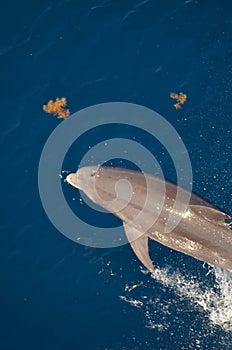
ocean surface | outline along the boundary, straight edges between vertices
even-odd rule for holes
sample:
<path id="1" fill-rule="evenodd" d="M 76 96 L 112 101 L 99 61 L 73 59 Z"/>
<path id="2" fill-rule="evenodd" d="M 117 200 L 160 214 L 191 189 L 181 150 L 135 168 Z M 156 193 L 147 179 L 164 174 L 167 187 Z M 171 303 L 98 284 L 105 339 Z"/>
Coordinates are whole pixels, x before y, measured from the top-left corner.
<path id="1" fill-rule="evenodd" d="M 226 212 L 232 215 L 232 23 L 232 3 L 227 0 L 178 0 L 160 1 L 99 0 L 13 1 L 3 3 L 1 8 L 0 37 L 1 127 L 0 131 L 2 179 L 1 183 L 0 284 L 0 350 L 61 350 L 65 349 L 106 350 L 165 350 L 178 349 L 227 350 L 232 349 L 232 278 L 231 274 L 164 247 L 155 242 L 150 242 L 151 255 L 156 268 L 154 277 L 147 273 L 133 253 L 129 245 L 100 249 L 79 244 L 65 237 L 51 222 L 41 202 L 38 185 L 38 170 L 41 153 L 50 134 L 65 121 L 44 112 L 42 108 L 51 98 L 66 97 L 71 114 L 97 104 L 111 102 L 126 102 L 140 105 L 158 112 L 175 128 L 185 145 L 190 157 L 193 175 L 193 190 Z M 54 181 L 60 180 L 65 198 L 77 216 L 79 211 L 87 221 L 96 222 L 111 228 L 120 222 L 108 213 L 105 219 L 80 201 L 79 192 L 64 182 L 67 173 L 76 170 L 84 154 L 98 143 L 116 137 L 131 139 L 144 145 L 156 157 L 166 178 L 175 181 L 175 169 L 164 147 L 137 130 L 121 128 L 119 124 L 92 128 L 69 149 L 60 170 L 54 174 Z M 169 93 L 183 91 L 187 96 L 186 103 L 177 111 Z M 133 165 L 118 159 L 112 164 Z M 49 157 L 56 159 L 56 149 Z M 65 132 L 59 139 L 68 140 Z"/>

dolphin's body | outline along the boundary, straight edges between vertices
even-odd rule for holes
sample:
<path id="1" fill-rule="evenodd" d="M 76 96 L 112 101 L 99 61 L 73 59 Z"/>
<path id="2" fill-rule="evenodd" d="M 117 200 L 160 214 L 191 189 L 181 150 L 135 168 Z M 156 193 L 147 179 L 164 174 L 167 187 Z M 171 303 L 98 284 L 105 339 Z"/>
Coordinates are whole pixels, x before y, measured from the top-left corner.
<path id="1" fill-rule="evenodd" d="M 122 219 L 126 234 L 133 250 L 145 267 L 153 273 L 154 269 L 148 250 L 148 237 L 164 245 L 203 261 L 232 271 L 232 233 L 231 229 L 232 217 L 216 208 L 202 198 L 156 176 L 129 169 L 109 167 L 90 166 L 81 168 L 75 173 L 69 174 L 67 178 L 68 183 L 81 190 L 94 202 Z M 176 210 L 174 205 L 178 190 L 182 190 L 182 198 L 190 199 L 185 206 L 180 202 Z M 171 223 L 172 230 L 167 230 L 167 222 Z M 171 218 L 170 213 L 176 214 Z"/>

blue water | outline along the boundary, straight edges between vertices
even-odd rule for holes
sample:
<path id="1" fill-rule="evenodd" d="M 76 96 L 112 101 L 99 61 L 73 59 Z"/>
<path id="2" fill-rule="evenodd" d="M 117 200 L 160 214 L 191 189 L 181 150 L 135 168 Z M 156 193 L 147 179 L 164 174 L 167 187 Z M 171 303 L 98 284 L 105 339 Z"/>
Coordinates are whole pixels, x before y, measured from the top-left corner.
<path id="1" fill-rule="evenodd" d="M 1 155 L 2 177 L 1 185 L 0 286 L 0 348 L 5 350 L 20 349 L 79 349 L 94 350 L 213 349 L 217 350 L 232 349 L 232 332 L 209 322 L 209 314 L 174 293 L 172 289 L 141 272 L 140 265 L 129 245 L 111 249 L 95 249 L 77 244 L 66 238 L 52 225 L 43 209 L 38 192 L 38 166 L 41 152 L 49 135 L 61 121 L 43 112 L 41 107 L 50 99 L 65 96 L 73 113 L 86 107 L 103 102 L 119 101 L 136 103 L 150 108 L 161 114 L 175 127 L 185 144 L 191 159 L 194 179 L 193 190 L 232 215 L 232 162 L 231 91 L 232 73 L 232 5 L 230 1 L 182 1 L 128 1 L 86 1 L 7 1 L 2 7 L 0 56 L 1 104 Z M 181 270 L 182 275 L 195 276 L 206 286 L 212 284 L 212 277 L 206 275 L 201 262 L 152 243 L 151 252 L 155 264 L 161 268 L 168 265 L 171 271 Z M 189 96 L 182 110 L 175 110 L 169 93 L 183 91 Z M 174 180 L 174 173 L 170 168 L 170 160 L 157 146 L 156 155 L 160 160 L 166 177 Z M 75 170 L 79 161 L 68 155 L 63 169 Z M 100 137 L 96 130 L 84 144 L 86 148 Z M 73 196 L 73 188 L 64 190 L 69 203 Z M 136 286 L 132 292 L 128 291 L 128 286 Z M 134 305 L 138 299 L 144 303 Z M 104 130 L 99 135 L 104 139 Z"/>

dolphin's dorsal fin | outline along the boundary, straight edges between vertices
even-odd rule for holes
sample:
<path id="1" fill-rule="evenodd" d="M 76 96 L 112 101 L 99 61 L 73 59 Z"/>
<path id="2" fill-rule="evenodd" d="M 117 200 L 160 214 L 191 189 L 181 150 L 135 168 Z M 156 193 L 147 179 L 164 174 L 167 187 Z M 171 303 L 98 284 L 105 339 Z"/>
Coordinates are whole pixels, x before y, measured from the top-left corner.
<path id="1" fill-rule="evenodd" d="M 144 233 L 141 237 L 141 233 L 133 227 L 125 223 L 123 223 L 126 235 L 129 242 L 134 252 L 138 258 L 142 263 L 150 272 L 154 272 L 154 267 L 149 254 L 148 247 L 148 236 Z M 136 237 L 140 237 L 136 239 L 135 240 Z"/>
<path id="2" fill-rule="evenodd" d="M 211 222 L 212 222 L 225 225 L 225 220 L 231 218 L 229 215 L 216 209 L 217 208 L 213 208 L 197 205 L 190 205 L 189 208 L 195 213 L 199 216 L 201 216 L 205 219 Z"/>

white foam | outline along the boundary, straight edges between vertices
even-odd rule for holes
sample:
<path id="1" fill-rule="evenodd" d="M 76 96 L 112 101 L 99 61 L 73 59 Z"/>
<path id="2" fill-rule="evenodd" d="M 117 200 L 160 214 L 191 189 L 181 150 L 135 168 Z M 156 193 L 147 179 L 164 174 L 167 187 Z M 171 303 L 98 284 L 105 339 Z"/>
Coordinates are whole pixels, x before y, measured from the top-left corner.
<path id="1" fill-rule="evenodd" d="M 223 269 L 212 267 L 213 268 L 209 271 L 214 274 L 214 285 L 210 287 L 207 280 L 209 273 L 207 273 L 204 280 L 199 280 L 193 276 L 191 277 L 183 275 L 179 272 L 171 272 L 167 269 L 163 268 L 156 268 L 152 276 L 157 282 L 161 283 L 163 287 L 167 287 L 183 300 L 190 302 L 192 306 L 196 307 L 204 312 L 212 326 L 220 326 L 225 332 L 232 332 L 232 273 Z M 143 295 L 139 304 L 138 296 L 134 301 L 133 298 L 120 297 L 121 299 L 129 303 L 133 306 L 142 306 L 145 302 L 146 306 L 146 316 L 148 320 L 148 327 L 161 329 L 166 328 L 165 324 L 157 323 L 156 320 L 152 321 L 152 310 L 151 306 L 157 303 L 157 300 L 148 295 Z M 158 300 L 160 307 L 166 308 L 167 313 L 172 303 L 164 305 L 161 300 Z M 135 288 L 129 288 L 127 283 L 125 291 L 131 291 Z M 139 289 L 142 284 L 135 286 Z"/>
<path id="2" fill-rule="evenodd" d="M 215 267 L 213 267 L 213 272 L 215 275 L 215 284 L 213 288 L 208 287 L 197 281 L 195 277 L 189 279 L 177 272 L 171 274 L 165 269 L 161 269 L 157 268 L 151 277 L 160 282 L 167 287 L 171 287 L 176 294 L 187 299 L 192 303 L 201 307 L 206 312 L 211 323 L 222 327 L 225 331 L 232 331 L 232 274 L 228 271 Z"/>

